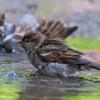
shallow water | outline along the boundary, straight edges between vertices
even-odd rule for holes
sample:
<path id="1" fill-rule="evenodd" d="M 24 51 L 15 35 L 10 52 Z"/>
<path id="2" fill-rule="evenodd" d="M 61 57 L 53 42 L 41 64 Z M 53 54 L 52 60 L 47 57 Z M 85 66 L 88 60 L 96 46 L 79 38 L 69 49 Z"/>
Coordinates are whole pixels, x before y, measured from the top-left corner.
<path id="1" fill-rule="evenodd" d="M 32 77 L 29 77 L 28 75 L 33 69 L 33 71 L 35 70 L 34 68 L 27 59 L 27 57 L 24 53 L 14 54 L 8 54 L 0 53 L 0 90 L 0 100 L 19 100 L 17 99 L 24 100 L 60 100 L 58 99 L 67 100 L 99 100 L 100 96 L 100 83 L 87 80 L 80 79 L 75 77 L 75 78 L 62 79 L 50 77 L 44 76 L 40 76 L 36 78 Z M 11 89 L 12 91 L 9 90 Z"/>

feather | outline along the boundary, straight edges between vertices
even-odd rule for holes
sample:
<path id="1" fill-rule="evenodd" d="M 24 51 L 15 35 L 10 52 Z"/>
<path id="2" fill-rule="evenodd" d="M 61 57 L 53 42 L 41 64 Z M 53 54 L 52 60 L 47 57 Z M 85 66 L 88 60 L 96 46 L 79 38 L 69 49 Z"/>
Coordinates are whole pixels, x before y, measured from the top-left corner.
<path id="1" fill-rule="evenodd" d="M 60 21 L 56 21 L 52 20 L 50 21 L 45 20 L 43 21 L 42 22 L 36 30 L 37 32 L 41 33 L 49 38 L 53 38 L 51 39 L 57 38 L 64 39 L 71 35 L 72 33 L 78 29 L 78 27 L 76 26 L 69 27 L 65 27 L 64 23 Z"/>

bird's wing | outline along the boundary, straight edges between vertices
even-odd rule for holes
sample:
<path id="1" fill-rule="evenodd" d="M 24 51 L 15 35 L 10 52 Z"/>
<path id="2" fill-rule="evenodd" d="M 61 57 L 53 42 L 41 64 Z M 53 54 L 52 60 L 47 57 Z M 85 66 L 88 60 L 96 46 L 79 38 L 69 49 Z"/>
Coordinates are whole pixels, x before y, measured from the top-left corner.
<path id="1" fill-rule="evenodd" d="M 44 44 L 44 46 L 43 46 L 39 48 L 38 47 L 37 53 L 43 61 L 48 62 L 56 62 L 65 63 L 78 64 L 78 59 L 79 59 L 81 55 L 82 55 L 84 54 L 80 52 L 72 49 L 70 48 L 62 42 L 58 40 L 47 40 Z"/>
<path id="2" fill-rule="evenodd" d="M 54 38 L 52 39 L 57 38 L 59 38 L 64 39 L 69 36 L 76 30 L 77 30 L 78 27 L 77 26 L 67 27 L 65 26 L 63 22 L 59 21 L 50 20 L 52 21 L 48 20 L 50 21 L 46 20 L 43 20 L 39 26 L 36 31 L 41 33 L 45 35 L 49 38 Z"/>

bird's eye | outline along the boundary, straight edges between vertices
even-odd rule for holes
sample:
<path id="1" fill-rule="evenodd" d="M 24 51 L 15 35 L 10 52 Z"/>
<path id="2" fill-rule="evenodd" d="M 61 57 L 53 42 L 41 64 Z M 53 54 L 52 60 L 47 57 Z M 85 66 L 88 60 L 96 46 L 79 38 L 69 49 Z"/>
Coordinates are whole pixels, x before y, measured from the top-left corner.
<path id="1" fill-rule="evenodd" d="M 29 40 L 27 39 L 25 39 L 24 42 L 29 42 Z"/>
<path id="2" fill-rule="evenodd" d="M 32 39 L 25 39 L 24 41 L 25 43 L 32 42 Z"/>

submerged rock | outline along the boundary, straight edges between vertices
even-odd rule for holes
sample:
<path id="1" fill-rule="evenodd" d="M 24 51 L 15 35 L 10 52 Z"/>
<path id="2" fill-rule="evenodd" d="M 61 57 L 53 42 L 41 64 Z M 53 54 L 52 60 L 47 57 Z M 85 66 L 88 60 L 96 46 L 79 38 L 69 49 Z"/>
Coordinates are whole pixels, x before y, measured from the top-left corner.
<path id="1" fill-rule="evenodd" d="M 71 77 L 78 76 L 78 74 L 76 70 L 75 66 L 68 64 L 52 63 L 48 63 L 48 64 L 42 67 L 41 66 L 41 70 L 42 74 L 49 76 L 53 76 L 56 77 L 54 76 L 64 78 Z"/>

